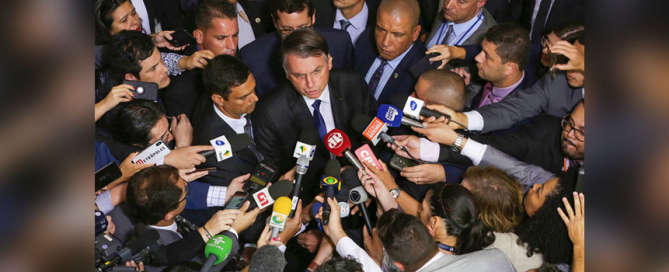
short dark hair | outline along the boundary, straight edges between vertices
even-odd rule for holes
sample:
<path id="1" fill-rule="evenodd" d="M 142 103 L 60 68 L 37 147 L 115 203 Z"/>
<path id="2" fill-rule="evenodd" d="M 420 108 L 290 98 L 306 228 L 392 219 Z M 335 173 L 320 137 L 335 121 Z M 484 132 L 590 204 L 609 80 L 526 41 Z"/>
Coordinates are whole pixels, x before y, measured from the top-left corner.
<path id="1" fill-rule="evenodd" d="M 257 249 L 249 265 L 248 272 L 272 272 L 274 271 L 279 272 L 284 271 L 285 266 L 286 262 L 283 252 L 281 252 L 277 246 L 271 245 L 266 245 Z"/>
<path id="2" fill-rule="evenodd" d="M 527 243 L 527 256 L 530 257 L 535 253 L 541 253 L 543 257 L 544 262 L 553 263 L 571 263 L 573 251 L 573 245 L 569 237 L 567 228 L 561 218 L 557 211 L 557 207 L 565 208 L 561 198 L 566 197 L 572 207 L 574 207 L 573 194 L 578 173 L 578 167 L 572 167 L 567 172 L 563 172 L 558 175 L 558 183 L 555 188 L 546 198 L 544 203 L 532 217 L 526 217 L 516 229 L 515 233 L 519 236 L 518 242 Z"/>
<path id="3" fill-rule="evenodd" d="M 242 62 L 242 61 L 235 57 L 227 55 L 219 55 L 212 59 L 205 68 L 202 75 L 203 83 L 205 90 L 208 95 L 215 94 L 221 95 L 224 99 L 228 100 L 228 99 L 233 87 L 238 87 L 246 82 L 250 73 L 249 67 Z"/>
<path id="4" fill-rule="evenodd" d="M 298 29 L 287 35 L 282 44 L 283 60 L 283 65 L 284 69 L 288 74 L 287 63 L 287 55 L 291 54 L 296 55 L 301 58 L 316 57 L 323 56 L 327 59 L 329 52 L 329 46 L 321 34 L 312 29 Z"/>
<path id="5" fill-rule="evenodd" d="M 128 182 L 126 198 L 132 216 L 140 223 L 148 225 L 154 225 L 164 218 L 165 215 L 176 208 L 183 192 L 176 183 L 180 181 L 178 169 L 172 166 L 166 165 L 161 165 L 143 169 L 133 175 Z"/>
<path id="6" fill-rule="evenodd" d="M 502 63 L 513 62 L 517 64 L 521 72 L 524 68 L 529 56 L 530 46 L 528 30 L 515 23 L 502 23 L 494 26 L 489 29 L 485 36 L 485 40 L 494 44 L 497 46 L 496 53 L 500 56 Z"/>
<path id="7" fill-rule="evenodd" d="M 344 272 L 363 271 L 363 267 L 359 262 L 352 258 L 340 257 L 334 257 L 327 261 L 320 266 L 314 271 L 319 272 Z"/>
<path id="8" fill-rule="evenodd" d="M 95 44 L 98 45 L 109 43 L 112 37 L 111 30 L 114 19 L 112 14 L 117 8 L 130 0 L 96 0 L 95 5 Z"/>
<path id="9" fill-rule="evenodd" d="M 452 109 L 457 112 L 463 111 L 466 101 L 466 87 L 463 78 L 454 72 L 444 69 L 430 69 L 421 74 L 419 79 L 425 80 L 429 85 L 425 99 L 427 103 L 444 105 Z"/>
<path id="10" fill-rule="evenodd" d="M 270 11 L 272 16 L 276 21 L 278 18 L 278 12 L 286 13 L 290 14 L 291 13 L 300 12 L 307 8 L 308 12 L 308 16 L 311 18 L 314 13 L 314 6 L 312 0 L 272 0 Z"/>
<path id="11" fill-rule="evenodd" d="M 404 266 L 406 270 L 412 271 L 418 269 L 430 260 L 439 251 L 436 242 L 423 222 L 414 216 L 401 212 L 395 208 L 383 213 L 377 222 L 379 236 L 386 251 L 391 258 Z"/>
<path id="12" fill-rule="evenodd" d="M 523 217 L 524 211 L 523 201 L 524 189 L 520 182 L 505 172 L 495 167 L 486 167 L 472 166 L 467 169 L 462 178 L 467 180 L 470 185 L 470 190 L 475 198 L 480 209 L 480 215 L 481 221 L 494 231 L 503 233 L 512 232 L 514 228 L 518 225 Z"/>
<path id="13" fill-rule="evenodd" d="M 199 4 L 194 16 L 196 28 L 201 30 L 209 28 L 213 19 L 218 18 L 232 19 L 237 20 L 237 14 L 236 5 L 232 4 L 229 0 L 205 0 Z"/>
<path id="14" fill-rule="evenodd" d="M 138 78 L 142 67 L 140 62 L 148 58 L 153 54 L 156 47 L 151 37 L 150 36 L 137 31 L 124 30 L 113 36 L 109 46 L 107 48 L 108 52 L 107 55 L 109 60 L 112 60 L 109 67 L 110 75 L 113 79 L 119 82 L 122 82 L 127 72 Z"/>
<path id="15" fill-rule="evenodd" d="M 572 44 L 577 41 L 583 45 L 585 45 L 584 37 L 585 29 L 584 24 L 581 22 L 575 21 L 577 22 L 568 22 L 563 24 L 557 25 L 551 31 L 559 38 Z"/>
<path id="16" fill-rule="evenodd" d="M 114 134 L 117 141 L 124 144 L 137 146 L 144 148 L 148 145 L 151 138 L 150 132 L 165 114 L 161 106 L 155 101 L 139 99 L 128 102 L 122 104 L 119 112 L 116 116 Z"/>
<path id="17" fill-rule="evenodd" d="M 494 237 L 488 227 L 480 220 L 478 206 L 474 197 L 470 191 L 459 184 L 449 183 L 439 183 L 433 187 L 431 196 L 427 200 L 430 206 L 430 211 L 431 215 L 440 217 L 446 226 L 447 235 L 458 237 L 455 248 L 455 254 L 464 254 L 480 250 L 488 246 L 494 242 Z"/>

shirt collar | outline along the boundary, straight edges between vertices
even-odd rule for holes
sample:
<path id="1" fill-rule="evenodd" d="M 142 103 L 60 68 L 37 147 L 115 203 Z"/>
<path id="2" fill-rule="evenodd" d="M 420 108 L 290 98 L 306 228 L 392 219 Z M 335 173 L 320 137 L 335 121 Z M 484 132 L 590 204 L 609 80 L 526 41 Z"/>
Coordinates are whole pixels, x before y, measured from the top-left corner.
<path id="1" fill-rule="evenodd" d="M 524 79 L 524 71 L 521 77 L 517 82 L 510 86 L 502 88 L 495 87 L 493 86 L 491 94 L 494 97 L 504 97 L 506 96 L 516 88 Z"/>
<path id="2" fill-rule="evenodd" d="M 442 257 L 446 255 L 439 251 L 438 252 L 434 257 L 433 257 L 424 265 L 419 269 L 415 271 L 419 272 L 430 265 L 435 262 Z"/>
<path id="3" fill-rule="evenodd" d="M 475 16 L 468 21 L 459 24 L 455 24 L 455 23 L 449 21 L 448 24 L 453 25 L 453 29 L 455 36 L 460 35 L 466 31 L 475 24 L 475 23 L 479 17 L 480 16 L 482 16 L 483 9 L 481 9 Z"/>
<path id="4" fill-rule="evenodd" d="M 313 103 L 314 103 L 316 99 L 320 99 L 321 101 L 321 103 L 330 103 L 330 96 L 329 87 L 327 84 L 326 86 L 320 97 L 315 99 L 308 98 L 307 96 L 302 96 L 307 104 L 307 106 L 311 107 Z"/>
<path id="5" fill-rule="evenodd" d="M 355 29 L 358 29 L 366 25 L 368 18 L 368 8 L 366 2 L 363 2 L 363 9 L 356 15 L 350 19 L 346 19 L 341 12 L 339 8 L 338 9 L 337 7 L 335 20 L 338 22 L 343 19 L 344 20 L 348 20 Z"/>
<path id="6" fill-rule="evenodd" d="M 392 60 L 388 60 L 388 64 L 393 70 L 396 69 L 396 68 L 403 59 L 408 52 L 412 49 L 413 45 L 413 43 L 408 49 L 399 56 Z"/>
<path id="7" fill-rule="evenodd" d="M 233 128 L 233 129 L 241 127 L 243 130 L 243 128 L 246 124 L 247 121 L 245 117 L 246 115 L 247 114 L 243 114 L 240 119 L 235 119 L 228 116 L 221 112 L 216 105 L 217 104 L 213 104 L 214 110 L 219 117 L 225 122 Z"/>
<path id="8" fill-rule="evenodd" d="M 172 231 L 176 233 L 177 233 L 177 225 L 175 220 L 171 225 L 167 226 L 162 226 L 150 225 L 148 226 L 154 229 L 161 230 L 165 230 Z"/>

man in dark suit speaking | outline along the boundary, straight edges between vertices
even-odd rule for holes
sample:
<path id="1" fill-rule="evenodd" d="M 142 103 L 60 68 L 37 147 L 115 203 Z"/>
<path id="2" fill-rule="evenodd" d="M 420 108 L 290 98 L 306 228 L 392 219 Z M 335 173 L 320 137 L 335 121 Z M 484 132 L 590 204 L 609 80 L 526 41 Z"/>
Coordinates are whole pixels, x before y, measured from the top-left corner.
<path id="1" fill-rule="evenodd" d="M 301 29 L 295 31 L 286 37 L 283 43 L 283 65 L 289 82 L 277 88 L 267 97 L 261 99 L 253 117 L 253 126 L 259 150 L 264 154 L 267 161 L 278 166 L 281 173 L 294 168 L 296 160 L 292 157 L 295 145 L 302 128 L 315 125 L 322 139 L 328 131 L 337 128 L 345 132 L 350 139 L 354 149 L 360 145 L 362 135 L 353 131 L 350 122 L 355 112 L 375 116 L 377 108 L 374 99 L 368 91 L 366 82 L 358 73 L 345 71 L 331 71 L 332 63 L 327 42 L 318 32 L 310 29 Z M 304 203 L 309 203 L 319 191 L 319 179 L 322 174 L 326 161 L 330 158 L 330 153 L 321 140 L 302 184 L 303 190 L 301 197 Z"/>

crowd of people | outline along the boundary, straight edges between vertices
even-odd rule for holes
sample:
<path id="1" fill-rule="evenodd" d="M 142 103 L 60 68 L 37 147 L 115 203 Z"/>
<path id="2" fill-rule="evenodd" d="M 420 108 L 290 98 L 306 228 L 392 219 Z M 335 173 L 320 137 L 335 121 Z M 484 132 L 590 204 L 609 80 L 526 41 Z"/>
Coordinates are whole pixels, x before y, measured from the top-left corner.
<path id="1" fill-rule="evenodd" d="M 106 181 L 96 173 L 95 205 L 97 222 L 104 222 L 96 239 L 96 254 L 118 257 L 95 262 L 101 271 L 288 271 L 584 271 L 584 180 L 585 118 L 583 1 L 571 0 L 183 0 L 95 0 L 95 170 L 115 178 Z M 292 198 L 291 214 L 279 229 L 273 224 L 279 203 L 277 189 L 283 179 L 291 182 L 296 190 L 282 196 Z M 225 240 L 233 247 L 208 270 L 209 246 Z M 132 256 L 108 251 L 104 236 L 132 249 Z M 137 254 L 136 245 L 154 229 L 159 239 L 140 248 L 147 254 Z M 309 155 L 299 155 L 309 131 L 317 139 Z M 349 154 L 368 145 L 373 159 L 363 159 Z M 256 196 L 264 191 L 277 201 L 273 210 Z M 383 124 L 356 129 L 361 115 Z M 365 197 L 358 204 L 351 189 L 359 185 Z M 334 150 L 343 142 L 350 142 L 346 156 Z M 329 170 L 333 160 L 341 167 L 334 176 Z M 401 116 L 402 125 L 391 120 Z"/>

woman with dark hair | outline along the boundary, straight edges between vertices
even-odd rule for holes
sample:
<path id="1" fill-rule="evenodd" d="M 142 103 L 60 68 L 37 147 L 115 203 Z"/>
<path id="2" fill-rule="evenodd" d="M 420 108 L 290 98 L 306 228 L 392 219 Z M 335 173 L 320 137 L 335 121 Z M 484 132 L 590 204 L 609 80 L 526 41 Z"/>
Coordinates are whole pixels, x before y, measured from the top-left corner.
<path id="1" fill-rule="evenodd" d="M 573 45 L 578 40 L 582 45 L 583 43 L 585 28 L 583 23 L 571 22 L 555 26 L 552 31 L 544 35 L 542 35 L 540 41 L 532 43 L 530 53 L 530 61 L 536 63 L 538 58 L 538 64 L 536 64 L 538 71 L 537 70 L 539 76 L 543 75 L 547 72 L 550 65 L 550 52 L 549 47 L 554 45 L 560 41 L 565 41 Z"/>

